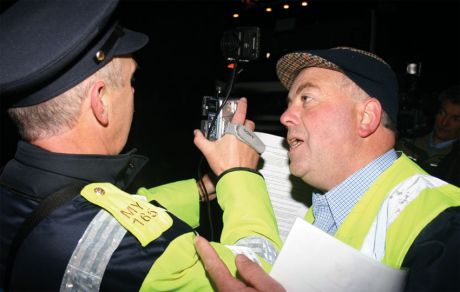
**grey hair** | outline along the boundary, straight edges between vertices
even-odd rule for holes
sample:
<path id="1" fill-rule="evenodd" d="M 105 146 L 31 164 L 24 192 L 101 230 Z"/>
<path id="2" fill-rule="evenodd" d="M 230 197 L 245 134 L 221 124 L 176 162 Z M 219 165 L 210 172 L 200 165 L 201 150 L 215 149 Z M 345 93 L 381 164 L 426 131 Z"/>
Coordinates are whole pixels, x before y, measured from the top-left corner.
<path id="1" fill-rule="evenodd" d="M 351 96 L 357 100 L 365 100 L 371 98 L 368 94 L 349 78 L 345 75 L 341 73 L 341 77 L 338 81 L 338 85 L 344 88 L 345 89 L 349 90 Z M 397 135 L 397 128 L 396 124 L 383 109 L 382 111 L 380 123 L 386 128 L 390 130 L 396 135 Z"/>
<path id="2" fill-rule="evenodd" d="M 61 134 L 70 130 L 75 126 L 81 114 L 81 105 L 92 85 L 99 79 L 105 80 L 110 86 L 119 87 L 123 85 L 122 75 L 120 74 L 121 64 L 119 58 L 115 58 L 96 72 L 74 87 L 59 95 L 46 101 L 36 105 L 25 107 L 16 107 L 8 109 L 8 113 L 17 126 L 22 139 L 29 142 Z"/>

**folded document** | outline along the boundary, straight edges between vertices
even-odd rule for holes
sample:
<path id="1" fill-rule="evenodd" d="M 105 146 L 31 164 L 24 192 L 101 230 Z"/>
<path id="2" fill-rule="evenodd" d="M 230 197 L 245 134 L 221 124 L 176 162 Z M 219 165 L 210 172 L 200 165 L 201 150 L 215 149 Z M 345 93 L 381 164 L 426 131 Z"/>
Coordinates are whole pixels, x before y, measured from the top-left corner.
<path id="1" fill-rule="evenodd" d="M 270 275 L 283 285 L 288 292 L 307 291 L 367 291 L 383 292 L 392 291 L 402 291 L 405 283 L 406 271 L 395 269 L 381 263 L 365 255 L 326 233 L 302 219 L 297 218 L 270 273 Z"/>

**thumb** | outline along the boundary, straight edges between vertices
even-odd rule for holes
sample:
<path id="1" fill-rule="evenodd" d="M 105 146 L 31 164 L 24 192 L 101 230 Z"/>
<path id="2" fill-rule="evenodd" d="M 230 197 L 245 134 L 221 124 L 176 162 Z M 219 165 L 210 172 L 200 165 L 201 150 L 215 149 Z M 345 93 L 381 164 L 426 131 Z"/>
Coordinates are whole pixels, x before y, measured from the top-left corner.
<path id="1" fill-rule="evenodd" d="M 195 129 L 194 132 L 194 143 L 199 150 L 204 154 L 205 153 L 205 149 L 207 149 L 209 141 L 206 139 L 201 131 L 197 129 Z"/>

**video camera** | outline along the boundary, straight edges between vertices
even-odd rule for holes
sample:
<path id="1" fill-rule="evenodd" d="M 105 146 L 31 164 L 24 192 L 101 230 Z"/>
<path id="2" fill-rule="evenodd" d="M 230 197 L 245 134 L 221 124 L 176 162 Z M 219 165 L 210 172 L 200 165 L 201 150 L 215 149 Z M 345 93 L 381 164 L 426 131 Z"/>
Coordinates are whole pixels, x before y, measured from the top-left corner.
<path id="1" fill-rule="evenodd" d="M 201 129 L 205 136 L 210 140 L 217 140 L 224 134 L 227 124 L 231 122 L 233 115 L 237 109 L 238 98 L 229 98 L 230 93 L 234 80 L 230 80 L 230 84 L 227 86 L 228 90 L 224 97 L 220 95 L 222 89 L 218 88 L 217 96 L 204 96 L 202 100 L 202 113 L 203 119 L 201 123 Z M 223 55 L 227 61 L 236 63 L 247 62 L 258 59 L 260 50 L 260 29 L 257 27 L 240 27 L 235 29 L 229 30 L 224 32 L 221 41 L 221 48 Z"/>
<path id="2" fill-rule="evenodd" d="M 260 39 L 260 29 L 257 27 L 241 27 L 231 30 L 225 31 L 221 40 L 221 49 L 223 54 L 226 59 L 230 61 L 243 62 L 247 62 L 258 59 L 260 51 L 259 45 Z"/>
<path id="3" fill-rule="evenodd" d="M 226 126 L 230 123 L 235 112 L 238 104 L 238 99 L 233 98 L 229 98 L 224 105 L 224 99 L 221 97 L 204 96 L 202 103 L 202 115 L 206 118 L 202 120 L 201 129 L 204 134 L 208 139 L 213 141 L 218 139 L 223 136 L 225 132 Z M 220 107 L 222 109 L 219 111 Z M 213 123 L 214 118 L 215 122 Z"/>

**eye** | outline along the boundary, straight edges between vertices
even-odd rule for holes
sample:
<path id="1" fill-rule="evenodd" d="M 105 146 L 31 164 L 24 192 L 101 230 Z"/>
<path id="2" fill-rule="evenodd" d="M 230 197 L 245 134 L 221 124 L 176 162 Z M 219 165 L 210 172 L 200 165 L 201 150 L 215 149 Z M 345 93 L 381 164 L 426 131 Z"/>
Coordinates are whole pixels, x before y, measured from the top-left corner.
<path id="1" fill-rule="evenodd" d="M 301 98 L 302 102 L 305 102 L 303 103 L 307 102 L 311 99 L 310 96 L 304 95 L 302 95 Z"/>
<path id="2" fill-rule="evenodd" d="M 133 76 L 132 76 L 130 81 L 131 85 L 134 85 L 135 84 L 136 78 Z"/>

